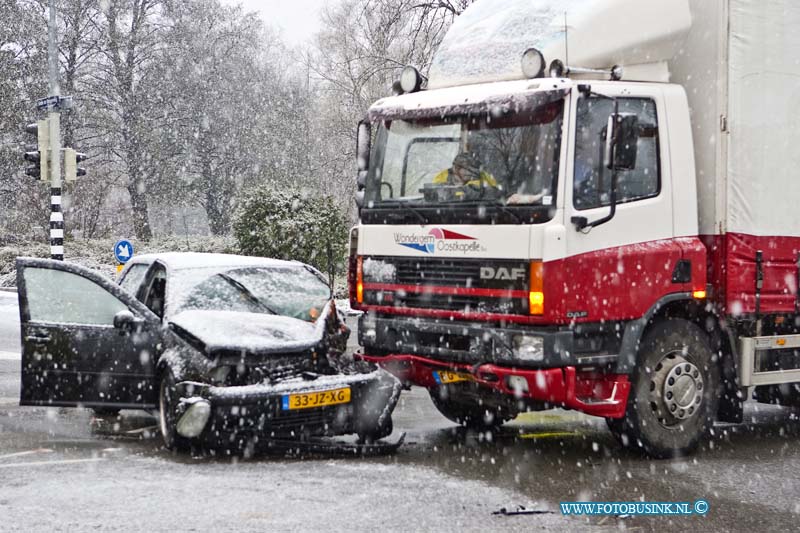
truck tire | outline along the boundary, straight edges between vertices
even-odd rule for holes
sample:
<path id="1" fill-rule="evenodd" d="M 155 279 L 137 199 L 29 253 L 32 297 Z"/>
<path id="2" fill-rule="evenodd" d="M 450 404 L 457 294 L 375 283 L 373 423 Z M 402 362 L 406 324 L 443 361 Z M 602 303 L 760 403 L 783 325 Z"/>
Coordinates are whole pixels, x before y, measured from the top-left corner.
<path id="1" fill-rule="evenodd" d="M 174 375 L 170 368 L 165 368 L 160 375 L 159 386 L 159 426 L 165 447 L 169 450 L 183 451 L 189 449 L 189 441 L 177 433 L 177 421 L 176 417 L 178 401 Z"/>
<path id="2" fill-rule="evenodd" d="M 429 393 L 433 403 L 440 413 L 451 421 L 469 428 L 479 430 L 491 430 L 514 418 L 512 414 L 504 412 L 499 408 L 457 401 L 447 394 L 443 394 L 439 388 L 431 388 Z"/>
<path id="3" fill-rule="evenodd" d="M 713 423 L 719 399 L 720 374 L 719 367 L 704 332 L 693 323 L 679 319 L 671 319 L 655 324 L 641 341 L 636 368 L 631 376 L 632 384 L 625 415 L 622 419 L 607 419 L 608 427 L 623 446 L 642 449 L 653 458 L 667 458 L 689 454 L 695 450 Z"/>

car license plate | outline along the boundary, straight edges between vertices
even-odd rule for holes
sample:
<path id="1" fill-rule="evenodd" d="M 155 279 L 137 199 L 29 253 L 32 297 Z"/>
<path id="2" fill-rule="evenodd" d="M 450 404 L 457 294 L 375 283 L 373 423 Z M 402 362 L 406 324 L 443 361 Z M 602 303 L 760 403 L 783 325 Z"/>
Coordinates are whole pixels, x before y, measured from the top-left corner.
<path id="1" fill-rule="evenodd" d="M 459 372 L 440 370 L 433 372 L 433 376 L 438 384 L 446 384 L 467 381 L 474 381 L 474 377 L 470 374 Z"/>
<path id="2" fill-rule="evenodd" d="M 319 391 L 307 393 L 286 395 L 282 396 L 282 410 L 295 410 L 312 408 L 340 404 L 349 403 L 351 398 L 351 389 L 348 387 L 333 390 Z"/>

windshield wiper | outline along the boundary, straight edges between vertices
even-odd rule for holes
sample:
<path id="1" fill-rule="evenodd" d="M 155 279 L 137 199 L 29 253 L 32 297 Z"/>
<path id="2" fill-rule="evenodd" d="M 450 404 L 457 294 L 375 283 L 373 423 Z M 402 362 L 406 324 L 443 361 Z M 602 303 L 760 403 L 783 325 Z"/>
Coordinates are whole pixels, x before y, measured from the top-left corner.
<path id="1" fill-rule="evenodd" d="M 426 216 L 420 211 L 408 202 L 404 202 L 396 200 L 392 200 L 391 202 L 381 202 L 381 204 L 385 205 L 389 203 L 399 207 L 401 206 L 406 208 L 416 216 L 425 226 L 431 223 Z"/>
<path id="2" fill-rule="evenodd" d="M 502 201 L 496 199 L 494 200 L 469 201 L 453 200 L 445 202 L 439 202 L 440 205 L 448 205 L 446 206 L 459 205 L 465 207 L 480 207 L 485 206 L 494 207 L 515 219 L 517 223 L 523 223 L 525 220 L 512 210 L 507 207 Z"/>
<path id="3" fill-rule="evenodd" d="M 511 209 L 510 209 L 503 203 L 499 200 L 495 200 L 487 203 L 489 205 L 496 208 L 504 213 L 509 215 L 517 221 L 517 223 L 523 223 L 524 221 L 522 217 L 521 217 Z"/>
<path id="4" fill-rule="evenodd" d="M 246 295 L 249 299 L 255 303 L 260 307 L 272 314 L 278 315 L 278 313 L 274 310 L 264 303 L 257 297 L 242 283 L 226 274 L 221 273 L 217 274 L 223 279 Z"/>

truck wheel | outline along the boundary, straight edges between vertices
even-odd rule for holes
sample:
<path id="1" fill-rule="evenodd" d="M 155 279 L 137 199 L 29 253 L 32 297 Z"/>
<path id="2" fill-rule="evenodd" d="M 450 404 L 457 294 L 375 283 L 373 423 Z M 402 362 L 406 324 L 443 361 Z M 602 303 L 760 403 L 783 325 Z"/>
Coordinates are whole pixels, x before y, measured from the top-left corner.
<path id="1" fill-rule="evenodd" d="M 515 417 L 509 413 L 505 413 L 498 408 L 453 400 L 448 394 L 442 392 L 440 388 L 431 388 L 429 393 L 434 405 L 443 416 L 456 423 L 472 429 L 481 430 L 489 430 L 500 426 Z"/>
<path id="2" fill-rule="evenodd" d="M 641 344 L 636 367 L 631 377 L 632 385 L 625 415 L 622 419 L 607 419 L 609 428 L 622 445 L 628 447 L 640 447 L 649 455 L 656 458 L 667 458 L 688 454 L 694 451 L 713 423 L 719 399 L 719 368 L 705 336 L 700 328 L 686 320 L 672 319 L 657 324 L 647 333 Z"/>
<path id="3" fill-rule="evenodd" d="M 162 372 L 159 387 L 159 425 L 165 447 L 170 450 L 183 450 L 188 449 L 189 444 L 187 439 L 180 436 L 177 432 L 177 420 L 176 416 L 178 401 L 174 375 L 171 369 L 167 368 Z"/>

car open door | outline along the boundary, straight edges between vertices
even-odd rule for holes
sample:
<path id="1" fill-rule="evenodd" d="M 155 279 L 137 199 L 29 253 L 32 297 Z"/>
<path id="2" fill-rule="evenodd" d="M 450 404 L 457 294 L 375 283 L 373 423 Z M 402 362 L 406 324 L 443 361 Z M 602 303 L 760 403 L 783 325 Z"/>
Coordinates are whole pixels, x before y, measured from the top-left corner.
<path id="1" fill-rule="evenodd" d="M 78 265 L 47 259 L 19 258 L 16 262 L 22 342 L 22 360 L 20 405 L 78 406 L 112 408 L 153 408 L 157 399 L 154 381 L 155 366 L 161 347 L 161 320 L 131 295 L 104 276 Z"/>

